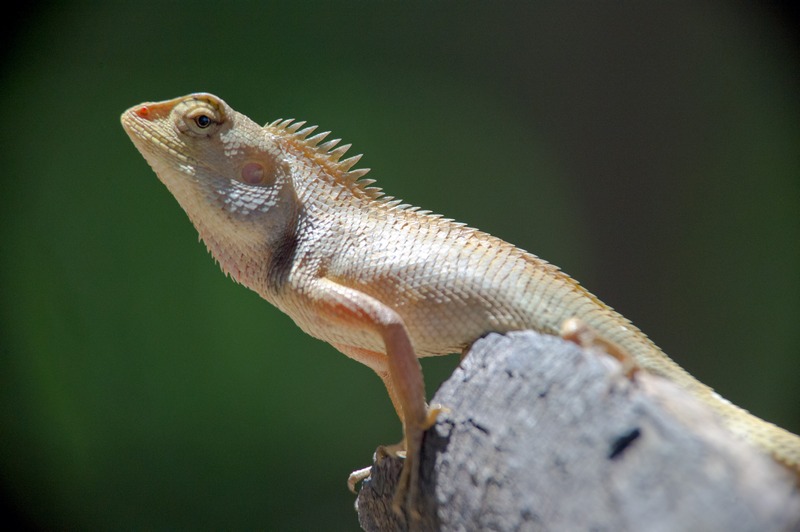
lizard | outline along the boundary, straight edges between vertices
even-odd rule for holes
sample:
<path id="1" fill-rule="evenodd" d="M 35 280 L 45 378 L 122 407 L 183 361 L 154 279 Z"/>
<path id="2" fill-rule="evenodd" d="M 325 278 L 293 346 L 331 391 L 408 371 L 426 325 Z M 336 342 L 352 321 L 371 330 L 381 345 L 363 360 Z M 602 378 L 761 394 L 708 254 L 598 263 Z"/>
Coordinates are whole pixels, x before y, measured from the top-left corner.
<path id="1" fill-rule="evenodd" d="M 680 367 L 635 326 L 554 265 L 499 238 L 386 195 L 365 176 L 369 169 L 353 169 L 362 155 L 341 159 L 351 145 L 339 145 L 340 139 L 325 141 L 330 132 L 315 133 L 317 127 L 291 119 L 277 119 L 262 127 L 210 93 L 195 93 L 178 98 L 135 105 L 123 113 L 120 120 L 131 141 L 182 207 L 224 272 L 290 316 L 302 330 L 371 368 L 381 378 L 403 426 L 403 441 L 385 450 L 405 458 L 394 502 L 394 510 L 414 505 L 422 433 L 434 423 L 440 407 L 427 406 L 419 357 L 465 352 L 474 341 L 488 333 L 529 329 L 573 339 L 596 337 L 610 352 L 629 357 L 636 367 L 668 379 L 712 408 L 730 430 L 800 474 L 800 437 L 755 416 L 728 401 Z M 368 475 L 368 468 L 352 475 L 350 483 Z"/>

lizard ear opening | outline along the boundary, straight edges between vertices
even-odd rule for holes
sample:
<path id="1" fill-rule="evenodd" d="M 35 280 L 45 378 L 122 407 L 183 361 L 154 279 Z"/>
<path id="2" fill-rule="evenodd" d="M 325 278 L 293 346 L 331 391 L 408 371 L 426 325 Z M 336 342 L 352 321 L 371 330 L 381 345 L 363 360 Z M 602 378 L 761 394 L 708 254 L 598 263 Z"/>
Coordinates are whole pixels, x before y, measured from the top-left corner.
<path id="1" fill-rule="evenodd" d="M 290 172 L 285 162 L 264 156 L 263 154 L 258 154 L 254 157 L 247 157 L 242 160 L 235 177 L 236 180 L 247 185 L 262 186 L 269 187 L 275 185 L 277 181 L 286 182 L 285 178 Z"/>
<path id="2" fill-rule="evenodd" d="M 242 181 L 247 184 L 254 185 L 259 185 L 264 184 L 267 177 L 267 173 L 264 167 L 264 165 L 258 162 L 249 162 L 242 166 L 240 173 Z"/>

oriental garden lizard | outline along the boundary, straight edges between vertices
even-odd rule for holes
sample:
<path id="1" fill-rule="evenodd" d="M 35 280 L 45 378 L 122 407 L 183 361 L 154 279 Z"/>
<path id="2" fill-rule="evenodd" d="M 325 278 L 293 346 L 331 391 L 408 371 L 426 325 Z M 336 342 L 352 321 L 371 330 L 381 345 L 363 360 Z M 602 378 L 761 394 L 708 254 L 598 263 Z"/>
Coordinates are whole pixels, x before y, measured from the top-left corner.
<path id="1" fill-rule="evenodd" d="M 350 145 L 338 146 L 339 139 L 324 142 L 328 132 L 311 135 L 316 128 L 291 120 L 277 120 L 262 127 L 212 94 L 198 93 L 166 101 L 140 104 L 125 111 L 120 120 L 134 144 L 189 217 L 224 272 L 289 315 L 301 329 L 374 370 L 383 381 L 404 427 L 404 440 L 389 452 L 405 452 L 405 460 L 394 507 L 414 507 L 422 433 L 434 422 L 438 410 L 427 406 L 419 357 L 462 352 L 485 333 L 528 329 L 568 337 L 586 337 L 587 330 L 613 353 L 629 357 L 637 368 L 665 377 L 712 407 L 730 429 L 797 471 L 800 467 L 800 438 L 737 407 L 694 378 L 665 355 L 645 334 L 553 265 L 498 238 L 388 197 L 364 177 L 368 169 L 353 169 L 361 155 L 342 159 Z"/>

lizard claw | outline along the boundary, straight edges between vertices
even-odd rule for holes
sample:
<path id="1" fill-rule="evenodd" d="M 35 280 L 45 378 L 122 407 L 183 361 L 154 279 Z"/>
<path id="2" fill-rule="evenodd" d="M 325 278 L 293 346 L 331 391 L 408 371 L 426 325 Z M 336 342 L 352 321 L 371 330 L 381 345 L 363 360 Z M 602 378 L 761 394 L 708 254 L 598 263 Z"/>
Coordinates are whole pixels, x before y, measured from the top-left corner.
<path id="1" fill-rule="evenodd" d="M 423 430 L 426 430 L 434 425 L 439 414 L 442 413 L 446 413 L 450 411 L 449 409 L 440 404 L 436 403 L 428 406 L 427 415 L 422 427 Z"/>
<path id="2" fill-rule="evenodd" d="M 348 476 L 347 484 L 348 488 L 352 493 L 356 493 L 356 485 L 371 475 L 371 466 L 370 466 L 354 471 Z"/>

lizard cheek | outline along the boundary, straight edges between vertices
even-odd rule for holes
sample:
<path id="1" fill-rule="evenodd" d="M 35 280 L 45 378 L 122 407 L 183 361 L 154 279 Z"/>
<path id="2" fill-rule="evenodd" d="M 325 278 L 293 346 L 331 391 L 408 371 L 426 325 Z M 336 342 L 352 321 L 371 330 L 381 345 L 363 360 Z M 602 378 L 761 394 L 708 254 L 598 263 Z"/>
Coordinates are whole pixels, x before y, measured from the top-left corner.
<path id="1" fill-rule="evenodd" d="M 255 162 L 249 162 L 242 167 L 241 174 L 242 181 L 247 184 L 256 185 L 264 183 L 265 177 L 265 170 L 262 164 Z"/>

